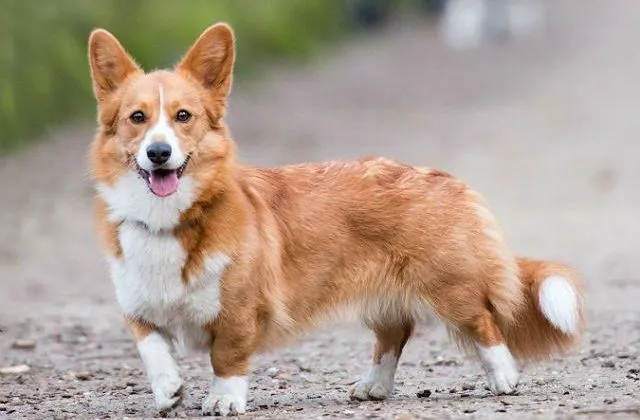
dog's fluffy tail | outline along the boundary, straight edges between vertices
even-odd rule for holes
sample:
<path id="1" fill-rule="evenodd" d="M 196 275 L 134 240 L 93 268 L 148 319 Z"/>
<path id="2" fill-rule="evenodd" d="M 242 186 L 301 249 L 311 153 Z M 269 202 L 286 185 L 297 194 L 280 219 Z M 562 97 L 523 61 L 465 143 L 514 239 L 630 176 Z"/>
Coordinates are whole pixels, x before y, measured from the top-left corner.
<path id="1" fill-rule="evenodd" d="M 526 361 L 545 359 L 568 350 L 576 343 L 583 329 L 583 307 L 582 286 L 576 273 L 565 265 L 559 263 L 518 258 L 519 275 L 525 300 L 518 307 L 515 313 L 502 317 L 499 312 L 495 314 L 498 325 L 510 350 L 516 358 Z"/>

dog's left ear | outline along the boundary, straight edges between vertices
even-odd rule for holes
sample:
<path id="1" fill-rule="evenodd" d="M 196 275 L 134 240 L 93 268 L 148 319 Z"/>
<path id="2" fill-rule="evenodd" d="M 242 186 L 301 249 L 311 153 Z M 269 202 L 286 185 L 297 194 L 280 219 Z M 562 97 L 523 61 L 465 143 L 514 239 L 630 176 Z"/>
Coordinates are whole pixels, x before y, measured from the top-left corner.
<path id="1" fill-rule="evenodd" d="M 193 78 L 218 99 L 223 99 L 227 97 L 231 89 L 233 68 L 235 58 L 234 35 L 230 26 L 224 23 L 218 23 L 206 29 L 189 50 L 184 58 L 177 67 L 176 71 L 186 73 Z"/>

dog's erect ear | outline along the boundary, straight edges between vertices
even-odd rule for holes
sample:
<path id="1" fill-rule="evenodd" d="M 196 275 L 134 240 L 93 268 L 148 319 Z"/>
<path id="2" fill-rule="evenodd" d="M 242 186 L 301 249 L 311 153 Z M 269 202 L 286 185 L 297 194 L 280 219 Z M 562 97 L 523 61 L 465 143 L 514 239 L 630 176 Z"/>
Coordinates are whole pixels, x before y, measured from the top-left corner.
<path id="1" fill-rule="evenodd" d="M 94 93 L 98 101 L 102 101 L 111 93 L 118 89 L 123 82 L 130 76 L 135 73 L 142 72 L 135 62 L 127 53 L 117 39 L 110 33 L 103 29 L 96 29 L 90 34 L 88 50 Z"/>
<path id="2" fill-rule="evenodd" d="M 215 96 L 219 98 L 224 98 L 229 94 L 232 83 L 232 75 L 235 57 L 234 42 L 234 35 L 230 26 L 224 23 L 218 23 L 206 29 L 189 50 L 184 58 L 177 67 L 176 71 L 187 73 Z"/>

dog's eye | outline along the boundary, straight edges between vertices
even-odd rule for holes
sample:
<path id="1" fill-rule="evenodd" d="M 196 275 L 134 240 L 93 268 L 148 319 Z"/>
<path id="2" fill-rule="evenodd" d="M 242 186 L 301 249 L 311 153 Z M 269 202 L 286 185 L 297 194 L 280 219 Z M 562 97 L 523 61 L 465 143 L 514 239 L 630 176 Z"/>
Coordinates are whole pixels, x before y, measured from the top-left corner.
<path id="1" fill-rule="evenodd" d="M 192 114 L 185 110 L 179 110 L 175 116 L 175 120 L 178 122 L 184 123 L 188 122 L 191 118 Z"/>
<path id="2" fill-rule="evenodd" d="M 132 123 L 135 124 L 141 124 L 145 122 L 146 118 L 145 114 L 141 111 L 136 111 L 131 114 L 129 118 Z"/>

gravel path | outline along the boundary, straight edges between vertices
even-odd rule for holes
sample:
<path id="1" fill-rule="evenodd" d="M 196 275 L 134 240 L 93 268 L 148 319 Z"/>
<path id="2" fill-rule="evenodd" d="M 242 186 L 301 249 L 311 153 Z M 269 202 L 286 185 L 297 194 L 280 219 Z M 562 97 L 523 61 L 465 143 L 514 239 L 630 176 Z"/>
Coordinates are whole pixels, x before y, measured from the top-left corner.
<path id="1" fill-rule="evenodd" d="M 259 84 L 244 84 L 234 92 L 230 122 L 244 162 L 263 165 L 377 154 L 452 171 L 485 193 L 515 249 L 521 254 L 563 259 L 581 269 L 588 287 L 588 330 L 580 350 L 564 359 L 525 368 L 518 396 L 495 397 L 486 392 L 479 364 L 461 355 L 448 341 L 442 327 L 423 328 L 409 344 L 400 365 L 395 398 L 383 403 L 350 403 L 347 389 L 367 365 L 372 337 L 358 328 L 328 328 L 301 340 L 298 345 L 256 358 L 249 414 L 258 418 L 558 418 L 640 418 L 640 280 L 640 226 L 635 217 L 640 204 L 640 117 L 640 53 L 640 10 L 635 0 L 553 0 L 546 34 L 525 41 L 463 53 L 449 52 L 438 43 L 433 28 L 423 22 L 397 24 L 377 35 L 350 41 L 306 67 L 275 69 Z M 0 418 L 153 417 L 152 398 L 134 347 L 119 317 L 111 286 L 92 231 L 91 191 L 86 178 L 85 155 L 94 128 L 79 126 L 51 134 L 52 139 L 0 163 L 0 314 L 0 368 L 26 364 L 29 372 L 0 375 Z M 189 389 L 178 415 L 197 416 L 210 373 L 205 357 L 181 359 Z"/>

